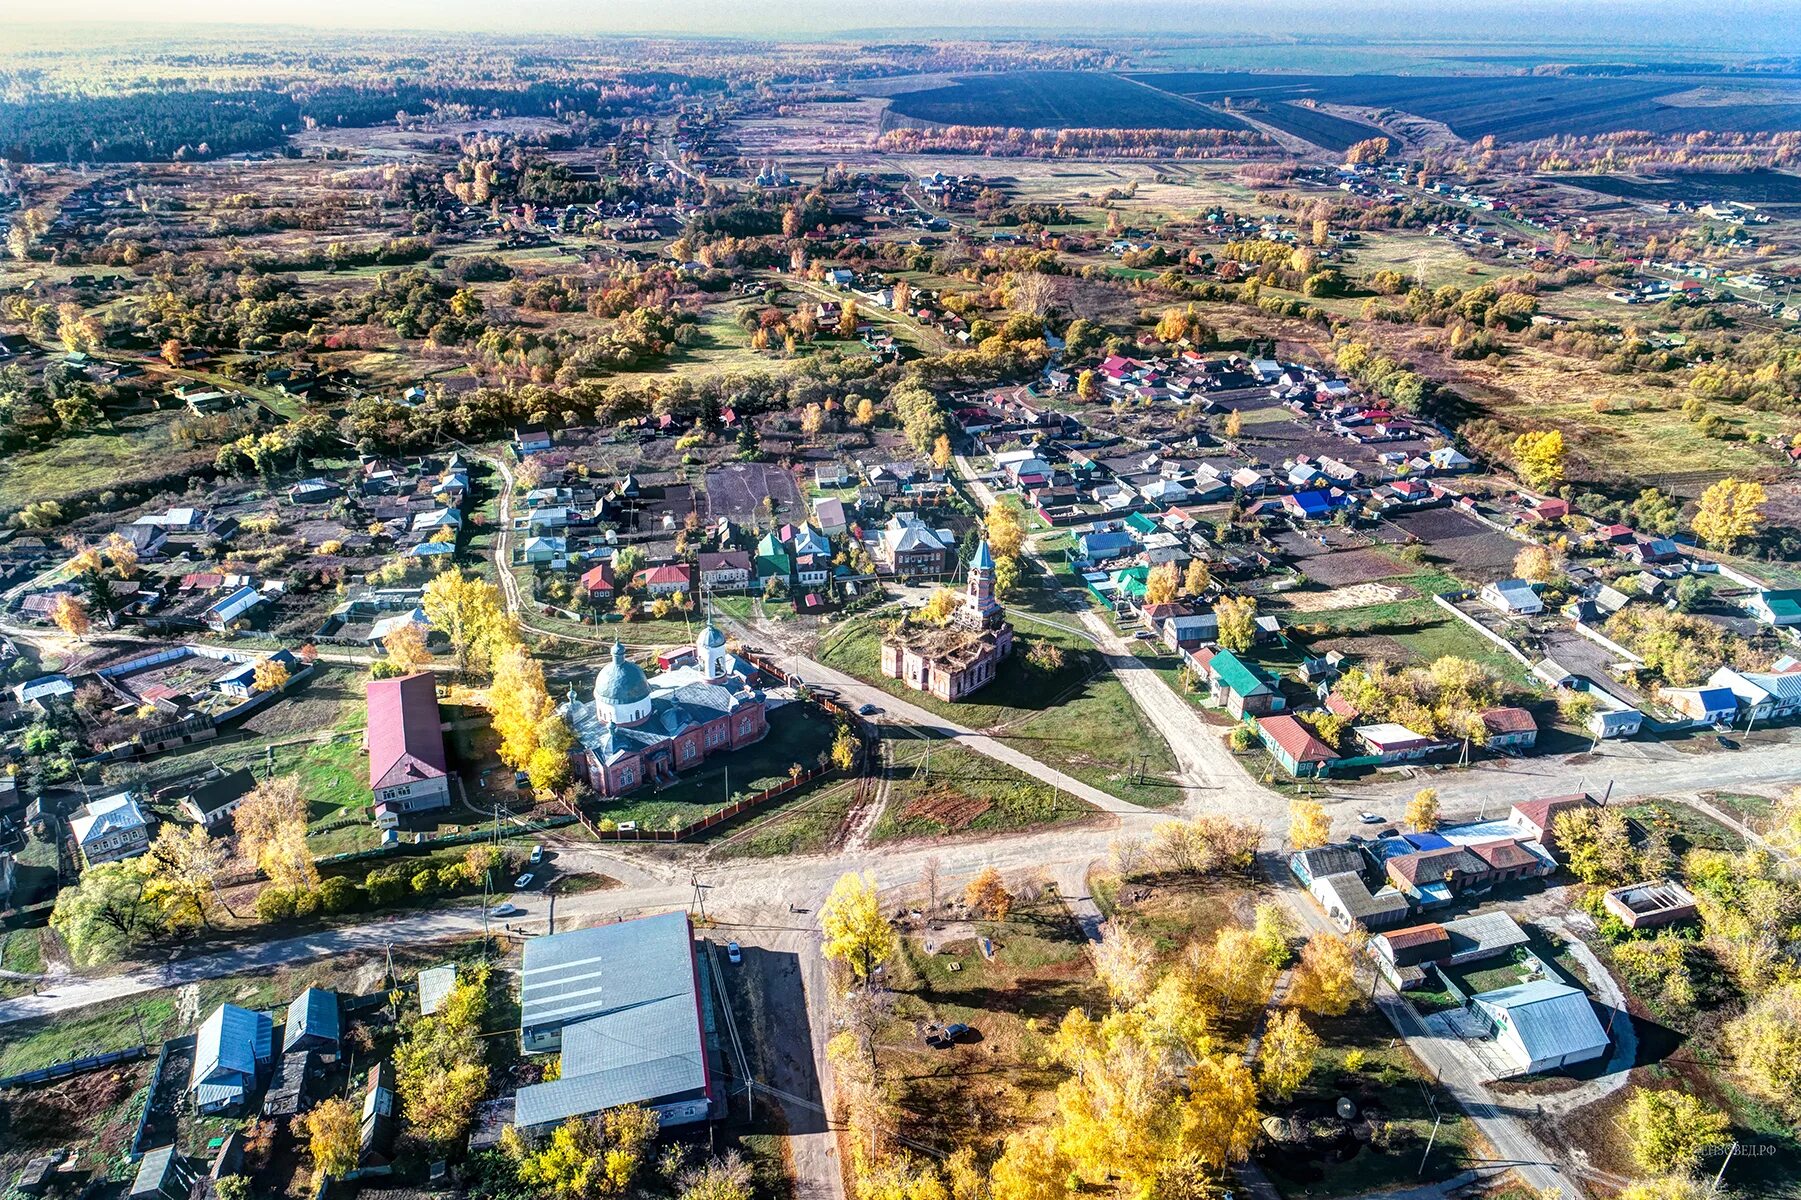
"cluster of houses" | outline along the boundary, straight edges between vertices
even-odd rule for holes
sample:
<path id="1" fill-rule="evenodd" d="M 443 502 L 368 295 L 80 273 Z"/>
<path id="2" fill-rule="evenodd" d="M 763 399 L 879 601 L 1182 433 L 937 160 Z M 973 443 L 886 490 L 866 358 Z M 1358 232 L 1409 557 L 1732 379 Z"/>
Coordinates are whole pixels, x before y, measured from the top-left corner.
<path id="1" fill-rule="evenodd" d="M 1569 984 L 1528 950 L 1529 937 L 1506 912 L 1490 911 L 1443 922 L 1423 919 L 1432 910 L 1504 897 L 1512 886 L 1553 875 L 1558 866 L 1555 826 L 1557 815 L 1597 803 L 1581 793 L 1514 803 L 1505 818 L 1405 833 L 1389 828 L 1373 836 L 1296 852 L 1289 867 L 1332 922 L 1345 931 L 1360 927 L 1370 932 L 1369 950 L 1379 970 L 1398 991 L 1446 991 L 1456 1003 L 1427 1022 L 1443 1022 L 1445 1034 L 1464 1039 L 1492 1075 L 1506 1077 L 1559 1069 L 1602 1057 L 1611 1044 L 1585 991 Z M 1693 898 L 1674 881 L 1654 880 L 1612 890 L 1606 907 L 1637 928 L 1672 923 L 1694 915 Z M 1519 964 L 1516 982 L 1467 995 L 1455 982 L 1456 968 L 1505 957 Z"/>

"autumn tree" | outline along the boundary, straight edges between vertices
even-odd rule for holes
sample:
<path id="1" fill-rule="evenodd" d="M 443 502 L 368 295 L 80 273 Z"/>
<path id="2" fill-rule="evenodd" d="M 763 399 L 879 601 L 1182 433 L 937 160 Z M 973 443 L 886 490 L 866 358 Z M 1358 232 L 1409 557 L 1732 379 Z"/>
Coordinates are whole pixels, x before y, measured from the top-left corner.
<path id="1" fill-rule="evenodd" d="M 51 616 L 53 621 L 63 632 L 76 639 L 84 638 L 90 630 L 91 624 L 87 607 L 79 598 L 67 593 L 58 595 L 52 605 Z"/>
<path id="2" fill-rule="evenodd" d="M 1078 373 L 1075 390 L 1077 398 L 1084 401 L 1092 401 L 1100 398 L 1101 390 L 1098 373 L 1091 369 L 1083 369 Z"/>
<path id="3" fill-rule="evenodd" d="M 421 605 L 432 627 L 446 634 L 460 673 L 487 673 L 496 655 L 517 640 L 513 622 L 506 612 L 500 590 L 495 584 L 474 576 L 464 576 L 460 569 L 453 568 L 433 578 L 422 590 Z"/>
<path id="4" fill-rule="evenodd" d="M 966 887 L 963 901 L 973 912 L 992 920 L 1005 920 L 1011 910 L 1014 899 L 999 871 L 991 866 L 985 868 L 972 879 Z"/>
<path id="5" fill-rule="evenodd" d="M 1311 1073 L 1321 1042 L 1294 1009 L 1282 1009 L 1270 1019 L 1258 1049 L 1258 1067 L 1263 1090 L 1272 1100 L 1283 1101 L 1290 1098 Z"/>
<path id="6" fill-rule="evenodd" d="M 1178 570 L 1175 562 L 1171 561 L 1159 564 L 1151 569 L 1146 579 L 1146 588 L 1144 602 L 1146 606 L 1153 606 L 1173 603 L 1176 598 L 1178 589 Z"/>
<path id="7" fill-rule="evenodd" d="M 1144 1000 L 1157 981 L 1156 947 L 1150 940 L 1134 933 L 1129 928 L 1118 927 L 1109 931 L 1095 951 L 1096 974 L 1116 1003 L 1128 1006 L 1135 1005 Z"/>
<path id="8" fill-rule="evenodd" d="M 1387 158 L 1391 147 L 1389 139 L 1385 137 L 1375 137 L 1356 142 L 1346 150 L 1345 163 L 1352 165 L 1379 164 Z"/>
<path id="9" fill-rule="evenodd" d="M 518 1180 L 558 1200 L 592 1200 L 629 1194 L 659 1127 L 656 1113 L 636 1104 L 609 1109 L 593 1120 L 573 1117 L 557 1128 L 542 1146 L 528 1148 L 513 1140 L 507 1144 L 517 1156 Z"/>
<path id="10" fill-rule="evenodd" d="M 495 660 L 493 679 L 488 690 L 492 726 L 500 739 L 499 755 L 505 763 L 516 770 L 526 770 L 538 745 L 538 727 L 552 708 L 546 688 L 541 664 L 520 644 L 508 646 Z"/>
<path id="11" fill-rule="evenodd" d="M 290 680 L 290 671 L 285 663 L 274 657 L 269 657 L 258 662 L 253 669 L 252 682 L 253 689 L 260 692 L 278 692 L 285 688 Z"/>
<path id="12" fill-rule="evenodd" d="M 1217 623 L 1216 640 L 1221 647 L 1236 653 L 1248 652 L 1256 643 L 1257 602 L 1255 597 L 1246 595 L 1241 597 L 1223 596 L 1214 603 L 1213 610 Z"/>
<path id="13" fill-rule="evenodd" d="M 231 858 L 227 847 L 200 825 L 183 826 L 165 822 L 146 856 L 151 865 L 151 875 L 145 890 L 146 898 L 161 906 L 167 923 L 176 927 L 207 925 L 210 907 L 216 896 L 216 882 Z"/>
<path id="14" fill-rule="evenodd" d="M 120 533 L 116 531 L 108 535 L 104 545 L 105 552 L 116 576 L 120 579 L 130 579 L 136 572 L 140 557 L 137 547 Z"/>
<path id="15" fill-rule="evenodd" d="M 428 1147 L 439 1150 L 461 1143 L 473 1122 L 476 1108 L 486 1094 L 489 1075 L 482 1038 L 482 1026 L 487 1006 L 487 970 L 479 967 L 463 974 L 434 1013 L 413 1016 L 395 1053 L 396 1088 L 406 1123 Z"/>
<path id="16" fill-rule="evenodd" d="M 535 732 L 535 746 L 525 769 L 532 786 L 540 791 L 554 791 L 567 781 L 572 770 L 571 756 L 576 747 L 574 731 L 561 713 L 550 711 L 540 721 Z"/>
<path id="17" fill-rule="evenodd" d="M 1249 1009 L 1263 1004 L 1268 998 L 1277 970 L 1270 962 L 1268 947 L 1261 942 L 1257 933 L 1237 925 L 1227 925 L 1218 930 L 1204 960 L 1205 984 L 1223 1006 Z"/>
<path id="18" fill-rule="evenodd" d="M 824 937 L 822 952 L 828 961 L 843 963 L 855 983 L 868 984 L 876 969 L 892 956 L 898 945 L 895 932 L 883 914 L 873 874 L 846 873 L 837 881 L 820 912 L 820 923 Z"/>
<path id="19" fill-rule="evenodd" d="M 1560 572 L 1561 566 L 1553 552 L 1545 546 L 1535 544 L 1524 547 L 1516 554 L 1513 564 L 1513 573 L 1517 578 L 1536 583 L 1551 583 Z"/>
<path id="20" fill-rule="evenodd" d="M 961 594 L 954 588 L 944 585 L 936 587 L 926 602 L 917 612 L 918 619 L 941 626 L 961 607 Z"/>
<path id="21" fill-rule="evenodd" d="M 986 536 L 992 554 L 997 560 L 1003 558 L 1017 558 L 1023 551 L 1026 533 L 1024 515 L 1017 498 L 1008 495 L 998 500 L 987 512 L 984 523 Z"/>
<path id="22" fill-rule="evenodd" d="M 1197 557 L 1189 560 L 1183 580 L 1182 591 L 1184 595 L 1195 598 L 1202 596 L 1211 584 L 1212 580 L 1209 570 L 1203 560 Z"/>
<path id="23" fill-rule="evenodd" d="M 1758 482 L 1726 478 L 1711 485 L 1703 492 L 1693 522 L 1693 528 L 1697 537 L 1714 549 L 1729 552 L 1755 536 L 1766 520 L 1763 509 L 1767 499 L 1764 487 Z"/>
<path id="24" fill-rule="evenodd" d="M 1330 819 L 1323 806 L 1317 801 L 1305 798 L 1295 798 L 1289 804 L 1289 843 L 1297 850 L 1311 849 L 1325 844 L 1330 838 Z"/>
<path id="25" fill-rule="evenodd" d="M 361 1112 L 347 1100 L 339 1097 L 331 1097 L 320 1102 L 305 1114 L 304 1123 L 309 1138 L 308 1147 L 317 1180 L 342 1178 L 357 1167 L 361 1151 Z"/>
<path id="26" fill-rule="evenodd" d="M 428 645 L 426 630 L 417 623 L 407 622 L 395 628 L 382 638 L 382 645 L 388 662 L 396 673 L 403 675 L 411 674 L 428 668 L 431 662 L 431 655 Z"/>
<path id="27" fill-rule="evenodd" d="M 849 771 L 856 765 L 858 750 L 858 743 L 848 724 L 840 723 L 836 729 L 830 753 L 833 766 L 841 770 Z"/>
<path id="28" fill-rule="evenodd" d="M 1685 1091 L 1653 1090 L 1641 1087 L 1634 1091 L 1620 1120 L 1634 1158 L 1644 1170 L 1656 1174 L 1694 1171 L 1707 1154 L 1724 1148 L 1731 1142 L 1729 1116 Z"/>
<path id="29" fill-rule="evenodd" d="M 1776 1105 L 1790 1115 L 1801 1117 L 1801 980 L 1768 990 L 1749 1004 L 1744 1013 L 1727 1024 L 1723 1043 L 1731 1048 L 1737 1077 L 1751 1094 Z"/>
<path id="30" fill-rule="evenodd" d="M 1427 787 L 1418 790 L 1408 804 L 1405 812 L 1404 821 L 1409 829 L 1416 832 L 1430 832 L 1435 829 L 1439 820 L 1439 796 L 1436 788 Z"/>
<path id="31" fill-rule="evenodd" d="M 1290 994 L 1293 1003 L 1299 1008 L 1324 1016 L 1339 1016 L 1348 1011 L 1357 997 L 1356 964 L 1359 947 L 1352 937 L 1329 934 L 1315 934 L 1306 944 L 1295 972 Z"/>
<path id="32" fill-rule="evenodd" d="M 295 776 L 283 776 L 259 782 L 232 814 L 240 859 L 262 872 L 274 887 L 286 889 L 308 888 L 317 884 L 319 876 L 305 839 L 309 805 Z"/>
<path id="33" fill-rule="evenodd" d="M 1241 436 L 1243 427 L 1243 418 L 1241 410 L 1233 409 L 1227 413 L 1223 421 L 1222 428 L 1223 435 L 1228 439 L 1236 440 Z"/>
<path id="34" fill-rule="evenodd" d="M 953 451 L 948 434 L 939 434 L 933 445 L 931 460 L 935 467 L 942 470 L 949 466 L 953 458 Z"/>
<path id="35" fill-rule="evenodd" d="M 1559 431 L 1530 430 L 1517 435 L 1512 446 L 1517 468 L 1527 486 L 1540 491 L 1553 487 L 1564 479 L 1565 467 L 1565 451 L 1563 434 Z"/>
<path id="36" fill-rule="evenodd" d="M 63 887 L 57 894 L 49 925 L 68 948 L 75 962 L 83 966 L 112 961 L 133 950 L 163 929 L 163 907 L 148 891 L 155 870 L 147 855 L 118 862 L 96 864 L 82 871 L 75 885 Z"/>
<path id="37" fill-rule="evenodd" d="M 1583 805 L 1559 813 L 1553 818 L 1552 829 L 1559 850 L 1572 874 L 1589 885 L 1625 883 L 1638 877 L 1638 856 L 1633 844 L 1630 824 L 1619 808 Z"/>

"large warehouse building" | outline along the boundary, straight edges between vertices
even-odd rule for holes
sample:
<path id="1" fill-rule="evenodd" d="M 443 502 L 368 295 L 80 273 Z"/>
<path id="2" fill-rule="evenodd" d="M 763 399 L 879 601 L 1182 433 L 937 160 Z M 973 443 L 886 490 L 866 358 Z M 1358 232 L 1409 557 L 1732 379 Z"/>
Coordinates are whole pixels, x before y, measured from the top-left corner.
<path id="1" fill-rule="evenodd" d="M 708 1066 L 706 1005 L 703 999 L 691 925 L 685 913 L 673 913 L 531 939 L 524 946 L 521 1005 L 521 1044 L 526 1053 L 562 1052 L 561 1075 L 556 1081 L 521 1088 L 517 1096 L 514 1124 L 530 1131 L 551 1129 L 569 1119 L 636 1102 L 657 1112 L 664 1127 L 705 1120 L 712 1114 L 715 1097 Z"/>

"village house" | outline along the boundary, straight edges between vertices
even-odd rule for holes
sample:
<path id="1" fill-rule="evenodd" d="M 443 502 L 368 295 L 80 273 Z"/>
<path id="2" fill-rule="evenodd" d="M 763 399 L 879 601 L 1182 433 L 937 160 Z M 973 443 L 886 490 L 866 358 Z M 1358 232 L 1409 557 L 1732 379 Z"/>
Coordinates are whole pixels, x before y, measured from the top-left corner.
<path id="1" fill-rule="evenodd" d="M 1322 777 L 1328 774 L 1340 756 L 1314 734 L 1312 730 L 1296 718 L 1283 712 L 1255 718 L 1260 739 L 1276 760 L 1292 777 Z"/>
<path id="2" fill-rule="evenodd" d="M 396 827 L 403 816 L 449 808 L 451 802 L 450 783 L 436 691 L 436 677 L 430 672 L 419 672 L 402 677 L 371 681 L 366 688 L 368 719 L 367 743 L 370 760 L 370 778 L 377 823 L 386 828 Z"/>
<path id="3" fill-rule="evenodd" d="M 1216 707 L 1224 707 L 1234 718 L 1241 719 L 1281 712 L 1286 706 L 1286 701 L 1275 679 L 1259 668 L 1245 662 L 1231 651 L 1222 649 L 1212 651 L 1204 650 L 1186 656 L 1198 676 L 1206 680 L 1209 690 L 1208 703 Z"/>
<path id="4" fill-rule="evenodd" d="M 741 550 L 727 550 L 719 552 L 702 552 L 698 555 L 697 562 L 702 587 L 709 590 L 738 591 L 751 587 L 753 563 L 749 552 Z"/>
<path id="5" fill-rule="evenodd" d="M 1480 715 L 1487 737 L 1488 749 L 1503 751 L 1519 751 L 1532 748 L 1536 743 L 1538 727 L 1531 713 L 1521 707 L 1501 706 L 1484 710 Z"/>
<path id="6" fill-rule="evenodd" d="M 69 820 L 70 828 L 86 868 L 141 855 L 148 849 L 150 826 L 133 792 L 123 792 L 88 803 L 75 811 Z"/>
<path id="7" fill-rule="evenodd" d="M 652 597 L 667 597 L 678 593 L 687 594 L 692 593 L 692 570 L 686 563 L 656 566 L 639 571 L 634 580 L 634 585 L 642 588 Z"/>

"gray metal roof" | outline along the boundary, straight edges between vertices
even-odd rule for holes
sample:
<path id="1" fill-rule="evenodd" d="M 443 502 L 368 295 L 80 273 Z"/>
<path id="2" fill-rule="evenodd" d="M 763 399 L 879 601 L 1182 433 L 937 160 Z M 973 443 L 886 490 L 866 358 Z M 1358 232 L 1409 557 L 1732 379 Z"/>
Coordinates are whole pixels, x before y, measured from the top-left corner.
<path id="1" fill-rule="evenodd" d="M 189 1086 L 190 1091 L 208 1083 L 243 1088 L 255 1080 L 259 1063 L 268 1061 L 272 1055 L 272 1021 L 267 1014 L 253 1012 L 234 1005 L 221 1004 L 205 1021 L 197 1033 L 195 1055 Z"/>
<path id="2" fill-rule="evenodd" d="M 1478 995 L 1474 1000 L 1486 1008 L 1507 1016 L 1532 1062 L 1557 1058 L 1608 1045 L 1608 1037 L 1595 1016 L 1587 994 L 1581 990 L 1552 980 L 1538 980 Z"/>
<path id="3" fill-rule="evenodd" d="M 1476 950 L 1494 952 L 1529 943 L 1529 937 L 1509 914 L 1501 911 L 1470 916 L 1443 923 L 1443 927 L 1452 939 L 1452 953 L 1461 955 Z"/>
<path id="4" fill-rule="evenodd" d="M 672 913 L 527 941 L 522 982 L 522 1028 L 562 1026 L 561 1079 L 520 1089 L 515 1122 L 528 1128 L 629 1103 L 654 1103 L 707 1088 L 707 1067 L 691 927 L 685 913 Z"/>
<path id="5" fill-rule="evenodd" d="M 435 1014 L 456 984 L 457 971 L 453 963 L 419 971 L 418 982 L 421 1012 L 426 1015 Z"/>
<path id="6" fill-rule="evenodd" d="M 289 1004 L 283 1042 L 284 1053 L 293 1048 L 302 1038 L 313 1037 L 336 1043 L 340 1037 L 339 1007 L 337 993 L 316 987 L 309 987 Z"/>
<path id="7" fill-rule="evenodd" d="M 543 1025 L 563 1025 L 588 1017 L 630 1008 L 673 995 L 685 995 L 691 1004 L 697 1000 L 691 931 L 686 913 L 676 912 L 531 939 L 525 943 L 522 974 L 521 1027 L 527 1029 Z"/>

